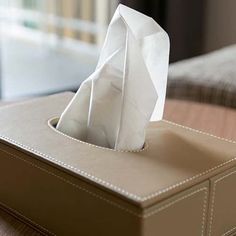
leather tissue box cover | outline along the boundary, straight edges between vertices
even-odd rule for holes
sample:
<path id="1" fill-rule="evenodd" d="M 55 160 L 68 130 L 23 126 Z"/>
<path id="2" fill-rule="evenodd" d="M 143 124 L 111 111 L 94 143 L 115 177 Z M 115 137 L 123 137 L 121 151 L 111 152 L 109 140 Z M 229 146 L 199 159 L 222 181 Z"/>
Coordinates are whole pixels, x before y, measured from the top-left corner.
<path id="1" fill-rule="evenodd" d="M 226 140 L 166 121 L 150 123 L 146 133 L 146 143 L 144 149 L 138 152 L 121 152 L 99 147 L 82 142 L 57 131 L 54 127 L 61 113 L 72 97 L 74 93 L 64 93 L 50 96 L 3 107 L 0 112 L 0 206 L 20 218 L 46 235 L 89 235 L 104 236 L 108 235 L 149 236 L 171 236 L 175 235 L 184 236 L 223 236 L 233 235 L 236 231 L 236 170 L 235 166 L 236 152 L 236 145 L 234 141 Z"/>

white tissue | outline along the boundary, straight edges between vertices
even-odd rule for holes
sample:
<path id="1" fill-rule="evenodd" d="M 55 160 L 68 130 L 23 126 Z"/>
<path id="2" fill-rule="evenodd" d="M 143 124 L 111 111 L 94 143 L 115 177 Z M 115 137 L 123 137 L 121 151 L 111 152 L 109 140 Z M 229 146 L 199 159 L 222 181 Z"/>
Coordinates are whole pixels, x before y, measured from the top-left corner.
<path id="1" fill-rule="evenodd" d="M 168 66 L 169 50 L 169 39 L 166 33 L 153 19 L 123 5 L 119 5 L 110 23 L 106 37 L 95 72 L 81 84 L 79 89 L 61 116 L 57 126 L 58 130 L 80 140 L 100 146 L 122 150 L 134 151 L 142 148 L 145 142 L 145 129 L 150 120 L 162 120 L 165 98 Z"/>

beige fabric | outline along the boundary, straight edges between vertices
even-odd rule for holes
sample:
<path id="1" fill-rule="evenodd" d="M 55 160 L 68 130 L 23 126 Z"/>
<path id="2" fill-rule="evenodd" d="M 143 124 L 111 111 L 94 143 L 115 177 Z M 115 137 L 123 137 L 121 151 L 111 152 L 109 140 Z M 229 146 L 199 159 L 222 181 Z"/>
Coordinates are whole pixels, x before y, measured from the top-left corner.
<path id="1" fill-rule="evenodd" d="M 170 98 L 182 99 L 221 105 L 236 108 L 236 60 L 236 45 L 232 45 L 216 51 L 190 59 L 171 64 L 169 68 L 168 81 L 167 96 Z"/>

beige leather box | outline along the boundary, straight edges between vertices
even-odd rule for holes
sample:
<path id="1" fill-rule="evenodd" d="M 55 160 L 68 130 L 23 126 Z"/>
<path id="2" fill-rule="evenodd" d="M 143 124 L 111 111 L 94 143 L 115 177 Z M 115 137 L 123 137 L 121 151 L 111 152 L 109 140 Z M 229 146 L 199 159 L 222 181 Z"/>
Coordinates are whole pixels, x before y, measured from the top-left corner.
<path id="1" fill-rule="evenodd" d="M 99 147 L 78 141 L 55 130 L 54 126 L 58 118 L 73 95 L 71 92 L 51 96 L 4 107 L 0 111 L 0 206 L 25 221 L 45 234 L 58 235 L 104 236 L 108 235 L 119 236 L 174 236 L 223 236 L 234 235 L 236 230 L 236 143 L 165 121 L 151 123 L 147 130 L 145 148 L 139 152 L 120 152 Z"/>

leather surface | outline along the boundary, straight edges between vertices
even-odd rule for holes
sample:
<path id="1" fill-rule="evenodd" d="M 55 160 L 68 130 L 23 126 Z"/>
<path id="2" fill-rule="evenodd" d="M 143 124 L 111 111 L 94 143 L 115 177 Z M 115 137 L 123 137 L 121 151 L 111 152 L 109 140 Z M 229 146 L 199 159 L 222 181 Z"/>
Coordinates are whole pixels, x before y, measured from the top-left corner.
<path id="1" fill-rule="evenodd" d="M 203 184 L 199 184 L 187 190 L 175 195 L 160 203 L 147 210 L 152 213 L 146 213 L 147 217 L 143 219 L 143 235 L 152 236 L 160 235 L 167 236 L 171 236 L 175 235 L 180 236 L 205 236 L 206 227 L 207 213 L 209 192 L 209 181 L 205 181 Z"/>
<path id="2" fill-rule="evenodd" d="M 222 173 L 211 179 L 211 198 L 209 211 L 208 230 L 208 236 L 226 236 L 236 234 L 236 187 L 235 189 L 236 183 L 236 167 Z"/>
<path id="3" fill-rule="evenodd" d="M 96 236 L 112 235 L 117 236 L 121 235 L 134 236 L 146 236 L 159 235 L 172 236 L 172 234 L 185 236 L 192 235 L 203 235 L 205 229 L 207 202 L 209 185 L 208 181 L 202 184 L 197 185 L 187 190 L 173 196 L 162 202 L 144 210 L 133 207 L 126 203 L 82 181 L 56 169 L 45 163 L 40 163 L 37 159 L 33 159 L 25 154 L 6 146 L 0 145 L 0 205 L 4 206 L 11 209 L 23 219 L 47 234 L 58 235 L 75 235 Z M 171 227 L 167 226 L 171 223 Z"/>
<path id="4" fill-rule="evenodd" d="M 209 196 L 209 179 L 214 182 L 217 174 L 226 172 L 235 165 L 236 149 L 235 142 L 228 140 L 224 140 L 164 121 L 151 123 L 147 129 L 146 148 L 140 152 L 119 152 L 90 145 L 73 139 L 58 132 L 48 123 L 54 117 L 58 117 L 74 94 L 66 93 L 33 100 L 0 109 L 0 205 L 12 211 L 47 234 L 66 235 L 98 235 L 111 235 L 146 236 L 163 235 L 167 236 L 178 235 L 184 236 L 195 235 L 205 235 L 206 225 L 206 219 L 209 223 L 209 213 L 208 198 L 212 198 L 212 189 Z M 229 211 L 229 215 L 221 225 L 217 223 L 224 208 L 228 209 L 234 203 L 235 193 L 232 187 L 235 183 L 235 179 L 227 178 L 223 185 L 218 185 L 217 204 L 215 208 L 216 217 L 214 223 L 213 235 L 217 235 L 233 225 L 234 215 L 234 207 Z M 229 192 L 230 196 L 228 203 L 223 192 Z"/>
<path id="5" fill-rule="evenodd" d="M 129 235 L 137 236 L 141 234 L 141 210 L 131 206 L 125 202 L 122 202 L 118 199 L 92 186 L 50 166 L 26 155 L 20 152 L 1 145 L 0 150 L 0 205 L 4 208 L 12 210 L 18 216 L 47 234 L 56 235 L 76 235 L 91 236 L 95 235 L 100 236 L 109 235 L 111 234 L 117 236 L 121 235 L 125 232 Z"/>
<path id="6" fill-rule="evenodd" d="M 48 126 L 48 120 L 54 117 L 58 117 L 74 94 L 72 93 L 66 93 L 38 99 L 0 109 L 0 138 L 41 160 L 45 161 L 73 174 L 77 177 L 88 181 L 92 184 L 118 195 L 126 200 L 138 205 L 149 206 L 162 199 L 181 190 L 200 182 L 234 165 L 236 153 L 236 143 L 224 141 L 214 137 L 191 131 L 191 130 L 165 122 L 152 122 L 147 130 L 146 139 L 147 147 L 144 151 L 135 153 L 125 152 L 118 152 L 89 145 L 70 138 L 65 136 Z"/>

